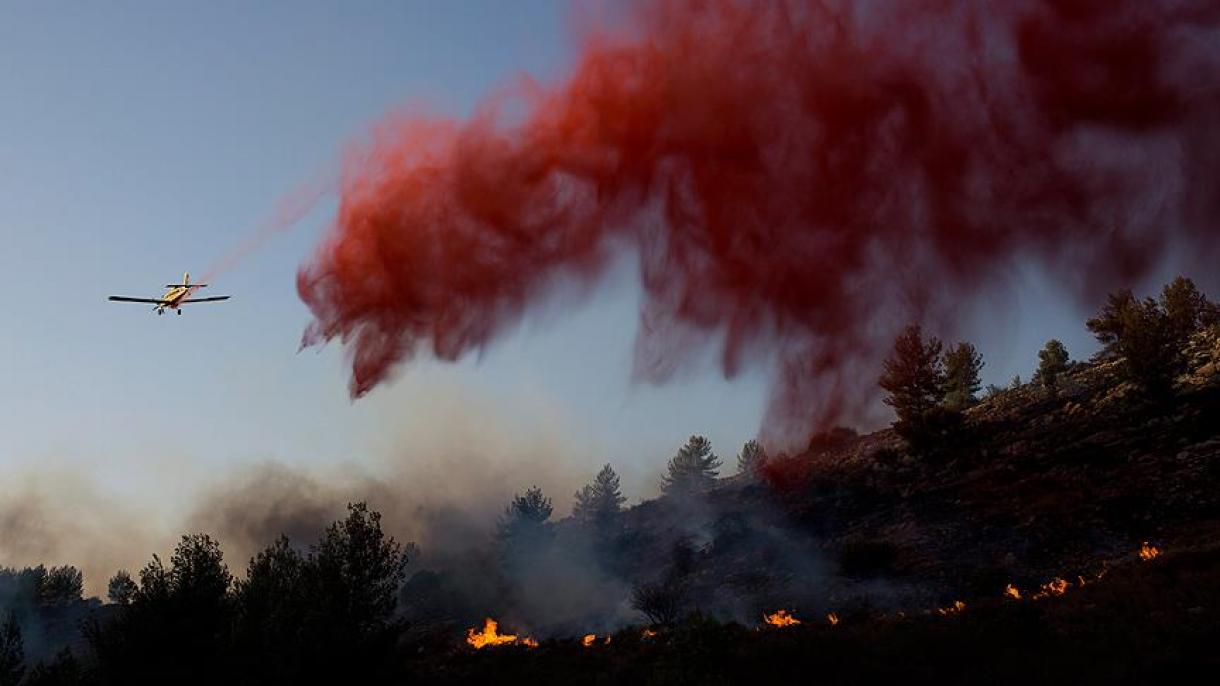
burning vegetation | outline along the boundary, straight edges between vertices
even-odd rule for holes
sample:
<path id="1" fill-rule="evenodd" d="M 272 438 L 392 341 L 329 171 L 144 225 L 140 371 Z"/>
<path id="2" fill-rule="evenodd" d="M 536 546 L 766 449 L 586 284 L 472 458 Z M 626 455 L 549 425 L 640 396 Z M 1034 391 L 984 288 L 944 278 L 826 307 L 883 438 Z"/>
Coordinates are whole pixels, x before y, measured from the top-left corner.
<path id="1" fill-rule="evenodd" d="M 764 614 L 763 619 L 766 624 L 775 627 L 787 627 L 801 624 L 800 620 L 783 609 L 779 609 L 775 613 L 769 614 Z"/>
<path id="2" fill-rule="evenodd" d="M 529 645 L 531 638 L 519 639 L 517 635 L 511 634 L 502 634 L 498 632 L 498 623 L 490 618 L 486 618 L 482 629 L 471 628 L 467 630 L 466 643 L 476 649 L 480 649 L 491 646 L 519 644 Z"/>

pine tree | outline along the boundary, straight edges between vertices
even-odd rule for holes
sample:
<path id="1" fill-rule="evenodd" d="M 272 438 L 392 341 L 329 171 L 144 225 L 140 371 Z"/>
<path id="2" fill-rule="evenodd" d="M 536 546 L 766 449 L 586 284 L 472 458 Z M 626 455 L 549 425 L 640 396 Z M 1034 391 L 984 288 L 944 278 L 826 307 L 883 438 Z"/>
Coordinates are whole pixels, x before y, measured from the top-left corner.
<path id="1" fill-rule="evenodd" d="M 917 325 L 910 325 L 896 338 L 892 355 L 885 360 L 879 386 L 889 393 L 883 401 L 895 409 L 900 424 L 918 424 L 928 412 L 940 404 L 944 396 L 945 377 L 941 361 L 942 344 L 937 338 L 923 339 L 921 328 Z"/>
<path id="2" fill-rule="evenodd" d="M 980 355 L 972 344 L 962 341 L 947 351 L 944 356 L 945 394 L 945 406 L 950 409 L 959 411 L 977 403 L 976 393 L 982 386 L 979 375 L 984 364 Z"/>
<path id="3" fill-rule="evenodd" d="M 1039 361 L 1039 366 L 1035 375 L 1035 380 L 1045 388 L 1052 391 L 1057 389 L 1060 375 L 1066 371 L 1069 360 L 1069 355 L 1063 343 L 1056 339 L 1050 339 L 1038 353 Z"/>
<path id="4" fill-rule="evenodd" d="M 619 513 L 626 498 L 621 494 L 619 478 L 610 465 L 606 464 L 599 472 L 592 483 L 586 485 L 574 495 L 576 500 L 572 515 L 580 521 L 601 526 L 613 520 Z"/>
<path id="5" fill-rule="evenodd" d="M 1174 375 L 1182 367 L 1184 343 L 1178 342 L 1182 333 L 1175 330 L 1175 326 L 1184 326 L 1188 319 L 1189 297 L 1175 287 L 1175 294 L 1170 299 L 1174 301 L 1175 314 L 1181 321 L 1174 325 L 1161 303 L 1151 298 L 1136 299 L 1130 290 L 1123 290 L 1110 295 L 1106 304 L 1097 316 L 1088 320 L 1086 324 L 1089 329 L 1103 345 L 1103 351 L 1122 360 L 1122 369 L 1125 376 L 1151 394 L 1161 394 L 1169 391 Z"/>
<path id="6" fill-rule="evenodd" d="M 504 546 L 514 541 L 535 540 L 541 537 L 547 530 L 547 522 L 553 511 L 552 500 L 544 496 L 539 487 L 533 486 L 521 494 L 517 494 L 506 508 L 504 514 L 500 519 L 497 536 Z"/>
<path id="7" fill-rule="evenodd" d="M 737 463 L 738 473 L 746 476 L 750 478 L 756 478 L 766 459 L 766 453 L 762 446 L 758 441 L 751 439 L 744 444 L 742 449 L 737 458 Z"/>
<path id="8" fill-rule="evenodd" d="M 707 489 L 715 482 L 721 462 L 713 452 L 710 441 L 703 436 L 693 435 L 674 457 L 669 460 L 666 474 L 662 479 L 662 490 L 668 494 L 681 494 L 695 492 Z"/>
<path id="9" fill-rule="evenodd" d="M 1220 310 L 1215 303 L 1210 302 L 1198 289 L 1191 279 L 1180 276 L 1164 286 L 1159 303 L 1165 314 L 1166 324 L 1177 350 L 1183 350 L 1194 333 L 1201 329 L 1214 324 L 1220 319 Z"/>

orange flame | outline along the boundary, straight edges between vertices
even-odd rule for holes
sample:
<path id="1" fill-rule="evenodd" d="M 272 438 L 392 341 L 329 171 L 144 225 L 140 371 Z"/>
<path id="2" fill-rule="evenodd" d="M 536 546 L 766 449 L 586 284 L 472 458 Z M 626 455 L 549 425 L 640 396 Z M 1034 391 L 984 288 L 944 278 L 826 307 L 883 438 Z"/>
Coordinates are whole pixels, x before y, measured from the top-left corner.
<path id="1" fill-rule="evenodd" d="M 1149 561 L 1161 555 L 1161 551 L 1156 547 L 1147 542 L 1143 542 L 1139 551 L 1139 558 L 1144 561 Z"/>
<path id="2" fill-rule="evenodd" d="M 946 616 L 962 612 L 966 608 L 966 604 L 958 599 L 951 606 L 937 609 L 937 613 L 943 616 Z"/>
<path id="3" fill-rule="evenodd" d="M 1055 578 L 1054 580 L 1045 583 L 1041 585 L 1041 590 L 1038 597 L 1056 596 L 1064 594 L 1071 584 L 1063 578 Z"/>
<path id="4" fill-rule="evenodd" d="M 539 643 L 534 639 L 529 637 L 518 639 L 517 635 L 509 634 L 499 634 L 498 629 L 498 622 L 490 618 L 486 618 L 483 629 L 479 632 L 474 628 L 468 629 L 466 641 L 469 645 L 477 649 L 481 649 L 488 646 L 496 646 L 508 644 L 520 644 L 535 649 Z"/>
<path id="5" fill-rule="evenodd" d="M 791 615 L 784 609 L 781 609 L 772 614 L 764 614 L 763 618 L 766 623 L 772 626 L 779 627 L 786 627 L 801 624 L 801 621 Z"/>
<path id="6" fill-rule="evenodd" d="M 650 639 L 656 636 L 657 632 L 651 629 L 646 628 L 642 629 L 641 638 L 646 639 Z"/>
<path id="7" fill-rule="evenodd" d="M 589 634 L 584 636 L 582 640 L 582 644 L 584 647 L 588 647 L 592 645 L 596 639 L 596 634 Z"/>
<path id="8" fill-rule="evenodd" d="M 1006 587 L 1004 591 L 1005 596 L 1015 600 L 1020 600 L 1021 596 L 1020 592 L 1015 586 L 1010 583 Z"/>
<path id="9" fill-rule="evenodd" d="M 832 612 L 827 615 L 827 619 L 829 623 L 833 626 L 838 625 L 840 621 L 840 619 L 836 613 Z"/>

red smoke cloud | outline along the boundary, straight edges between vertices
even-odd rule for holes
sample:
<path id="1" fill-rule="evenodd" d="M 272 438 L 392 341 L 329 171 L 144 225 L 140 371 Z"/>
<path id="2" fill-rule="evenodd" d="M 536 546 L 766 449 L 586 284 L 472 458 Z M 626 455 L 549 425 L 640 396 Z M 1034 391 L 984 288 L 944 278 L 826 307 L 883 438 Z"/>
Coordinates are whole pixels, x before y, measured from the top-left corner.
<path id="1" fill-rule="evenodd" d="M 673 0 L 644 3 L 630 28 L 592 34 L 569 77 L 552 87 L 528 85 L 486 101 L 468 121 L 395 115 L 378 125 L 368 145 L 350 154 L 335 229 L 297 276 L 299 293 L 316 318 L 305 334 L 306 345 L 339 338 L 352 356 L 351 394 L 368 391 L 425 346 L 446 361 L 483 347 L 561 280 L 597 281 L 612 255 L 624 249 L 638 255 L 645 295 L 635 373 L 662 382 L 698 340 L 716 340 L 726 376 L 759 359 L 777 365 L 767 427 L 788 438 L 862 415 L 875 395 L 876 364 L 897 328 L 912 320 L 934 321 L 984 289 L 998 269 L 1018 257 L 1041 260 L 1086 298 L 1144 275 L 1175 246 L 1214 253 L 1220 166 L 1220 3 L 1182 0 L 1050 0 L 997 3 L 944 0 L 888 2 Z M 524 109 L 505 117 L 507 98 Z"/>

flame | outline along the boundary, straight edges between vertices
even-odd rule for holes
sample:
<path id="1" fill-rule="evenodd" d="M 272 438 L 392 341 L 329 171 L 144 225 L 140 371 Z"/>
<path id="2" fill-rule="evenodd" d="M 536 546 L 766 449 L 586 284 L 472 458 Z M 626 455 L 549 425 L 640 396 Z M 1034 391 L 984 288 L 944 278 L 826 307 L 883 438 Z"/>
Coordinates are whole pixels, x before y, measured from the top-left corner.
<path id="1" fill-rule="evenodd" d="M 1149 561 L 1161 555 L 1161 551 L 1156 547 L 1147 542 L 1143 542 L 1139 551 L 1139 558 L 1144 561 Z"/>
<path id="2" fill-rule="evenodd" d="M 1004 591 L 1005 596 L 1015 600 L 1020 600 L 1021 596 L 1020 592 L 1015 586 L 1010 583 L 1006 587 Z"/>
<path id="3" fill-rule="evenodd" d="M 657 632 L 648 628 L 642 629 L 641 638 L 644 639 L 650 639 L 657 636 Z"/>
<path id="4" fill-rule="evenodd" d="M 592 645 L 596 639 L 596 634 L 589 634 L 584 636 L 582 640 L 582 644 L 584 647 L 588 647 Z"/>
<path id="5" fill-rule="evenodd" d="M 535 639 L 528 637 L 518 639 L 517 635 L 509 634 L 499 634 L 498 629 L 498 624 L 496 620 L 487 617 L 482 631 L 478 631 L 474 628 L 468 629 L 466 641 L 469 645 L 477 649 L 481 649 L 487 646 L 495 646 L 509 644 L 520 644 L 535 649 L 539 644 Z"/>
<path id="6" fill-rule="evenodd" d="M 779 609 L 774 614 L 764 614 L 763 618 L 766 623 L 772 626 L 779 627 L 785 627 L 802 624 L 801 621 L 796 618 L 783 609 Z"/>
<path id="7" fill-rule="evenodd" d="M 1058 577 L 1041 585 L 1039 593 L 1034 596 L 1038 598 L 1052 596 L 1056 596 L 1064 594 L 1071 585 L 1067 580 Z"/>
<path id="8" fill-rule="evenodd" d="M 829 623 L 834 626 L 840 623 L 840 619 L 836 613 L 832 612 L 827 615 L 827 619 Z"/>
<path id="9" fill-rule="evenodd" d="M 959 600 L 955 600 L 951 606 L 937 609 L 937 613 L 943 616 L 946 616 L 962 612 L 966 608 L 966 604 Z"/>

